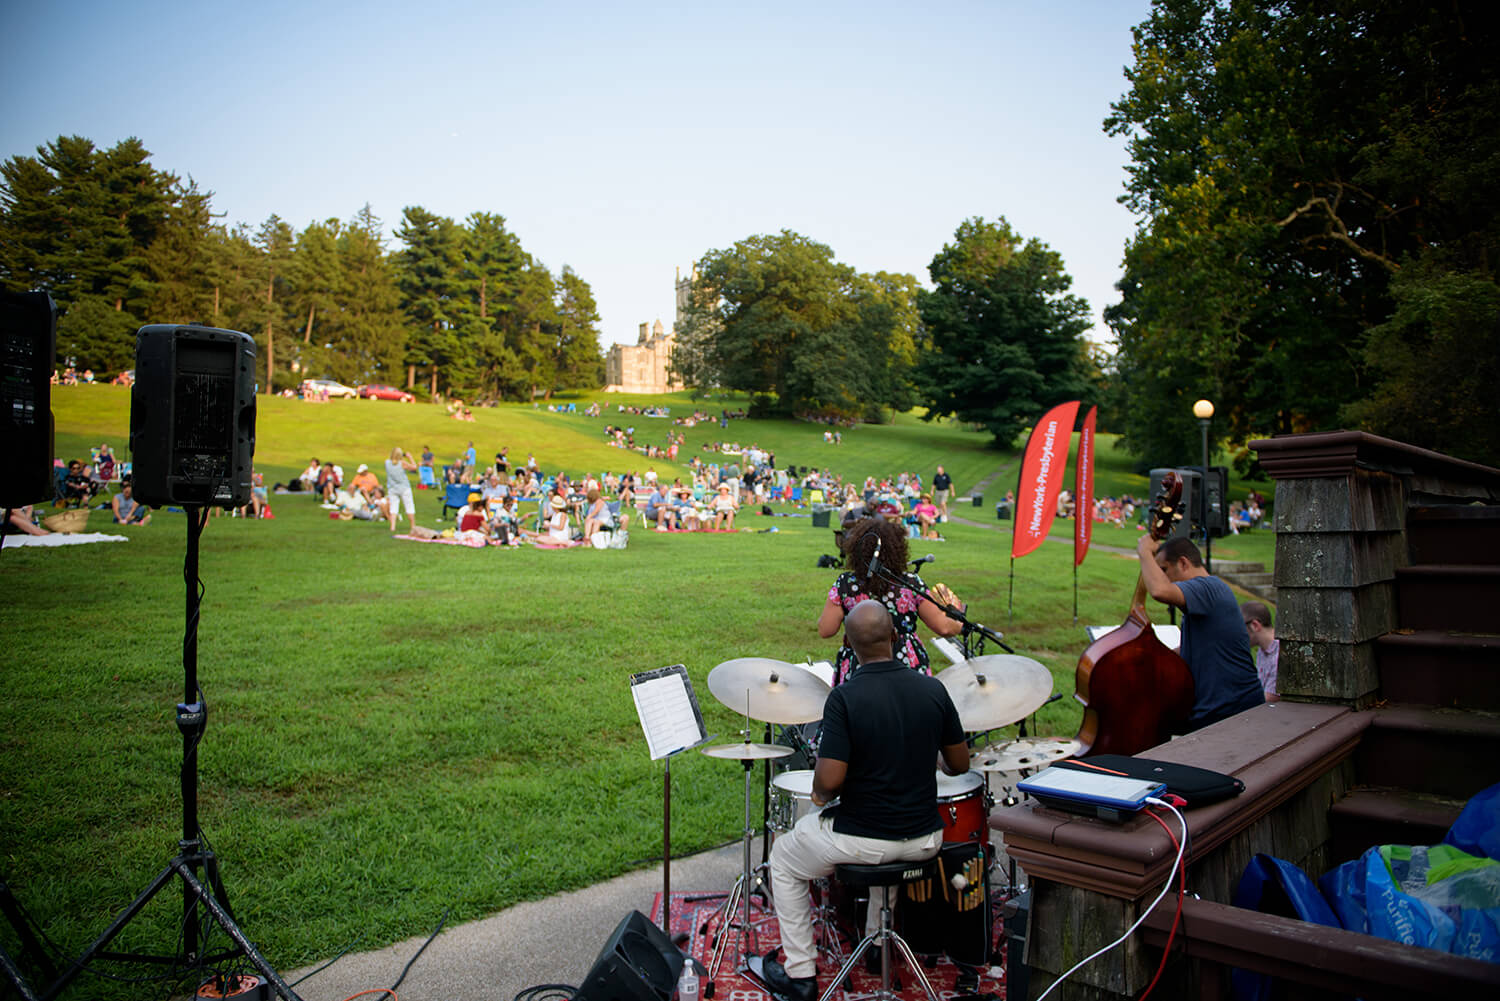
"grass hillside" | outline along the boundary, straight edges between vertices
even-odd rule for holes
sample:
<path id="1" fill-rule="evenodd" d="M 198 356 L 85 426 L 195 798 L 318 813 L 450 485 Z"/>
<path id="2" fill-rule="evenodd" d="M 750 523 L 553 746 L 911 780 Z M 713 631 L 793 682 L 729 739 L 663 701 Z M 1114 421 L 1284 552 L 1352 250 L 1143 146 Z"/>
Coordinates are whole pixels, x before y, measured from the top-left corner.
<path id="1" fill-rule="evenodd" d="M 274 965 L 290 969 L 355 942 L 369 948 L 430 929 L 446 907 L 455 923 L 636 868 L 660 853 L 660 763 L 650 762 L 627 686 L 631 673 L 683 662 L 717 740 L 735 739 L 744 723 L 709 694 L 708 671 L 729 658 L 831 659 L 837 647 L 812 628 L 834 574 L 815 565 L 833 539 L 806 517 L 745 516 L 736 535 L 664 535 L 634 530 L 627 551 L 481 550 L 393 541 L 383 524 L 332 521 L 308 497 L 274 497 L 275 520 L 211 519 L 202 539 L 198 671 L 210 718 L 200 751 L 200 824 L 219 854 L 237 916 Z M 90 528 L 127 535 L 129 542 L 0 553 L 7 698 L 0 705 L 0 873 L 63 954 L 77 954 L 162 867 L 180 837 L 180 738 L 172 721 L 182 690 L 184 516 L 162 511 L 148 527 L 110 528 L 96 511 Z M 826 444 L 817 424 L 740 420 L 688 429 L 684 460 L 705 442 L 727 440 L 774 449 L 779 463 L 825 467 L 849 477 L 947 466 L 960 490 L 1000 472 L 982 507 L 953 509 L 976 523 L 946 525 L 947 543 L 912 545 L 939 558 L 925 573 L 969 600 L 971 613 L 1052 671 L 1057 692 L 1072 696 L 1074 665 L 1087 640 L 1073 618 L 1072 546 L 1048 543 L 1009 570 L 1009 523 L 996 522 L 991 500 L 1014 482 L 1016 459 L 959 426 L 900 417 L 891 425 L 845 429 L 843 445 Z M 609 396 L 601 418 L 515 406 L 478 410 L 473 424 L 449 420 L 438 407 L 381 402 L 260 400 L 256 460 L 269 482 L 294 476 L 311 456 L 376 466 L 394 444 L 451 459 L 473 440 L 482 458 L 508 444 L 515 459 L 534 451 L 545 469 L 686 472 L 603 444 L 604 424 L 634 423 L 638 442 L 664 442 L 669 421 L 617 414 Z M 738 765 L 686 753 L 673 766 L 673 850 L 684 853 L 737 839 L 744 821 Z M 126 457 L 129 393 L 91 385 L 54 392 L 58 455 L 79 457 L 104 440 Z M 1105 548 L 1133 546 L 1133 529 L 1097 529 L 1097 548 L 1076 574 L 1080 623 L 1119 622 L 1136 575 L 1135 560 Z M 165 894 L 119 943 L 122 948 L 171 948 L 176 907 Z M 1099 490 L 1146 491 L 1119 453 L 1100 445 Z M 1072 735 L 1080 714 L 1069 696 L 1041 711 L 1040 731 Z M 69 997 L 143 997 L 85 976 Z M 1224 556 L 1270 549 L 1266 535 L 1217 543 Z M 435 525 L 441 498 L 418 492 L 419 518 Z M 691 411 L 683 396 L 645 401 Z M 710 400 L 705 410 L 744 402 Z"/>

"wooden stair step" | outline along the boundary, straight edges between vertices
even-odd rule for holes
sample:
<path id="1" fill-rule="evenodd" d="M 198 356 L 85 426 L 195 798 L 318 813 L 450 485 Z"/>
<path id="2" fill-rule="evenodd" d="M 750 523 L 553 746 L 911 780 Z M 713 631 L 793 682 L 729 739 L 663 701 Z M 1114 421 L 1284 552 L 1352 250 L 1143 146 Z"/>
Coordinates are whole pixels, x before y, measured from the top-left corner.
<path id="1" fill-rule="evenodd" d="M 1409 553 L 1414 564 L 1464 564 L 1500 562 L 1500 507 L 1473 505 L 1437 505 L 1411 508 L 1407 516 L 1407 533 Z"/>
<path id="2" fill-rule="evenodd" d="M 1456 633 L 1434 630 L 1413 630 L 1389 633 L 1376 639 L 1376 653 L 1382 696 L 1389 702 L 1500 711 L 1500 633 Z"/>
<path id="3" fill-rule="evenodd" d="M 1463 800 L 1388 787 L 1367 786 L 1354 789 L 1330 807 L 1329 818 L 1332 831 L 1328 860 L 1330 866 L 1358 857 L 1371 846 L 1385 844 L 1433 845 L 1440 842 L 1459 815 L 1464 805 Z"/>
<path id="4" fill-rule="evenodd" d="M 1356 781 L 1368 785 L 1397 787 L 1443 797 L 1466 799 L 1500 780 L 1500 717 L 1492 713 L 1425 706 L 1391 705 L 1372 711 L 1370 722 L 1355 753 Z"/>
<path id="5" fill-rule="evenodd" d="M 1416 630 L 1442 630 L 1460 632 L 1484 632 L 1493 628 L 1497 618 L 1496 609 L 1500 607 L 1500 565 L 1431 564 L 1403 567 L 1396 570 L 1398 621 L 1402 628 Z"/>

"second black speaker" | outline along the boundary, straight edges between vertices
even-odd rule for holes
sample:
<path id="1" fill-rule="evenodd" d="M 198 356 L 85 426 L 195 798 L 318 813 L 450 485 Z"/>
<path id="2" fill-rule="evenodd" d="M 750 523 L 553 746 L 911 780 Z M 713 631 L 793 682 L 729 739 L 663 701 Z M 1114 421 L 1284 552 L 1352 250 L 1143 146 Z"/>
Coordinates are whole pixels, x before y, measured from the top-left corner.
<path id="1" fill-rule="evenodd" d="M 577 1001 L 671 1001 L 685 958 L 663 931 L 638 911 L 632 911 L 616 928 L 577 992 Z"/>

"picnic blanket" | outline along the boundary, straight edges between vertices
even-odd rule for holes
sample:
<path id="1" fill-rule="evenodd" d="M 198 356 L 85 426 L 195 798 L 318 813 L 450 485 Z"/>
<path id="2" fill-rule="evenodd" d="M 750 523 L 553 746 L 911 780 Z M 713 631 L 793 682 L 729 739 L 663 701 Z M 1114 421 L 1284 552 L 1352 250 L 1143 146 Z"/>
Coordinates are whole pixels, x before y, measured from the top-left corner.
<path id="1" fill-rule="evenodd" d="M 12 535 L 8 534 L 4 537 L 3 544 L 5 548 L 22 547 L 53 547 L 102 542 L 129 542 L 128 536 L 99 533 L 53 533 L 48 535 L 38 536 L 23 534 Z"/>
<path id="2" fill-rule="evenodd" d="M 472 548 L 485 548 L 486 544 L 483 538 L 476 535 L 462 535 L 455 537 L 443 537 L 425 538 L 408 534 L 399 534 L 392 537 L 399 540 L 415 542 L 465 546 Z"/>

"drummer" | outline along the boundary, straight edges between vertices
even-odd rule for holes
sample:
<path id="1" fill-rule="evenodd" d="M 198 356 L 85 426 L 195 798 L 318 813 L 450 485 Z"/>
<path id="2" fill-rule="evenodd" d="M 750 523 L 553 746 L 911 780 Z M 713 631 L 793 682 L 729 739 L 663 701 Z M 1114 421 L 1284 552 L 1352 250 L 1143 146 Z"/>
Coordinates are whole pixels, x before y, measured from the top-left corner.
<path id="1" fill-rule="evenodd" d="M 949 694 L 939 681 L 910 670 L 892 655 L 896 630 L 883 603 L 868 599 L 853 606 L 844 621 L 846 640 L 853 648 L 861 669 L 829 695 L 824 709 L 822 746 L 813 779 L 812 803 L 819 808 L 840 797 L 839 804 L 803 816 L 791 831 L 776 839 L 770 860 L 773 894 L 786 965 L 767 959 L 762 970 L 768 986 L 787 1001 L 810 1001 L 818 996 L 808 881 L 830 875 L 838 863 L 872 864 L 932 858 L 942 845 L 942 825 L 935 808 L 937 791 L 934 757 L 950 775 L 968 771 L 969 755 L 962 724 Z M 867 932 L 879 928 L 880 908 L 870 906 Z"/>
<path id="2" fill-rule="evenodd" d="M 828 593 L 816 627 L 821 637 L 832 638 L 844 623 L 846 613 L 860 602 L 871 598 L 882 603 L 894 621 L 896 633 L 894 651 L 897 659 L 924 674 L 930 674 L 927 651 L 916 634 L 919 621 L 939 636 L 952 636 L 962 631 L 962 624 L 907 584 L 925 588 L 917 575 L 905 573 L 908 552 L 904 527 L 881 518 L 869 518 L 857 522 L 845 533 L 843 546 L 851 569 L 840 574 Z M 846 681 L 858 663 L 846 629 L 844 642 L 838 653 L 833 683 L 836 687 Z M 943 584 L 930 589 L 936 598 L 963 611 L 964 607 Z M 877 554 L 882 573 L 875 573 L 872 566 Z M 906 582 L 894 585 L 887 576 Z"/>

